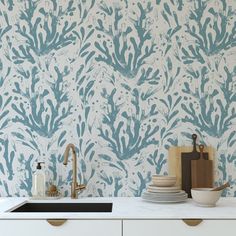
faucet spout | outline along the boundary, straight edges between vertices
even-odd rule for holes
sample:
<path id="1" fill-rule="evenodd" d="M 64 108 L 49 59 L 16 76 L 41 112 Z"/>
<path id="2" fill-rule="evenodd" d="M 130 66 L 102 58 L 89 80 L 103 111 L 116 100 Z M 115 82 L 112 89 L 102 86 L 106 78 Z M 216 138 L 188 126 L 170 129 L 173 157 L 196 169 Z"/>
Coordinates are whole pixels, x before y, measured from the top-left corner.
<path id="1" fill-rule="evenodd" d="M 64 153 L 64 160 L 63 164 L 66 165 L 67 165 L 68 161 L 68 158 L 70 149 L 72 149 L 73 155 L 73 159 L 76 158 L 75 145 L 70 143 L 70 145 L 69 143 L 66 147 L 66 149 Z"/>
<path id="2" fill-rule="evenodd" d="M 86 186 L 84 185 L 79 185 L 77 179 L 77 163 L 76 152 L 75 145 L 70 143 L 71 144 L 68 144 L 64 153 L 64 160 L 63 164 L 66 165 L 68 164 L 68 160 L 70 149 L 72 150 L 72 175 L 71 192 L 71 198 L 76 199 L 78 198 L 78 191 L 84 190 Z"/>

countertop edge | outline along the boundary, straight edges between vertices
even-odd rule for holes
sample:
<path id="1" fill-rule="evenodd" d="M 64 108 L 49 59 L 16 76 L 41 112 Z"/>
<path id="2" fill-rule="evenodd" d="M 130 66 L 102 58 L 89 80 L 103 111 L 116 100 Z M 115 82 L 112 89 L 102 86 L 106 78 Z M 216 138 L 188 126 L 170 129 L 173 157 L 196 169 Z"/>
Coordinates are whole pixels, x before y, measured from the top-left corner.
<path id="1" fill-rule="evenodd" d="M 127 198 L 117 197 L 119 198 L 81 198 L 76 200 L 72 200 L 69 198 L 63 198 L 58 200 L 44 201 L 33 201 L 28 198 L 0 198 L 0 220 L 36 220 L 57 219 L 80 220 L 171 220 L 194 219 L 217 220 L 219 219 L 224 220 L 236 220 L 236 198 L 221 198 L 216 207 L 212 208 L 205 208 L 196 206 L 191 199 L 185 203 L 177 204 L 158 204 L 145 202 L 140 198 L 131 197 Z M 109 213 L 14 213 L 6 212 L 17 207 L 26 202 L 79 202 L 113 202 L 113 212 Z"/>

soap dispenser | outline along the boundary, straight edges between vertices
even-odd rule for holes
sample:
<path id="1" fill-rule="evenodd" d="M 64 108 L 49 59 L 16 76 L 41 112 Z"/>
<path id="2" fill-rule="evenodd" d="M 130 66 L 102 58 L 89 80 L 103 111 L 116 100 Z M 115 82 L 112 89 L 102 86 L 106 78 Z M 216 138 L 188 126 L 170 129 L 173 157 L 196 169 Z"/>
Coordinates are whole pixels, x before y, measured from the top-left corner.
<path id="1" fill-rule="evenodd" d="M 33 189 L 32 193 L 33 197 L 37 197 L 41 198 L 45 197 L 45 186 L 46 182 L 45 177 L 45 173 L 43 169 L 42 168 L 42 164 L 45 162 L 39 162 L 37 163 L 36 172 L 34 173 L 33 180 Z"/>

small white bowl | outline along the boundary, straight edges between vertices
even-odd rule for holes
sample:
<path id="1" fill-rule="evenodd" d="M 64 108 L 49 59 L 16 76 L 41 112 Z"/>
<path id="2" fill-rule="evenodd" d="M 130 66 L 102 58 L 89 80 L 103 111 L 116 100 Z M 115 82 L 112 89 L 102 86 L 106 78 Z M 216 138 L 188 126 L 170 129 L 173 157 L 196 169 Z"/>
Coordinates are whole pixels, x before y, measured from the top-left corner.
<path id="1" fill-rule="evenodd" d="M 154 175 L 152 178 L 153 185 L 157 186 L 158 187 L 171 187 L 175 185 L 176 183 L 176 176 L 171 176 L 163 175 L 165 176 L 158 175 Z"/>
<path id="2" fill-rule="evenodd" d="M 152 178 L 167 179 L 176 179 L 176 176 L 174 175 L 152 175 Z"/>
<path id="3" fill-rule="evenodd" d="M 220 198 L 222 191 L 223 190 L 217 191 L 209 191 L 213 188 L 193 188 L 192 190 L 191 188 L 191 193 L 193 201 L 198 205 L 204 207 L 215 207 L 216 205 L 216 203 Z"/>

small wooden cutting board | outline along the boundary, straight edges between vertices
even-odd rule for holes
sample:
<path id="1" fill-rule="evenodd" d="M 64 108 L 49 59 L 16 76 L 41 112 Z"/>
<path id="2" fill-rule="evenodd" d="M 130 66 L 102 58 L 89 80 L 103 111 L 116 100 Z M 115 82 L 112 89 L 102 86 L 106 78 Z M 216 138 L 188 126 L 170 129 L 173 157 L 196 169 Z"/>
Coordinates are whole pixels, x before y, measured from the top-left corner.
<path id="1" fill-rule="evenodd" d="M 191 174 L 192 188 L 209 188 L 213 187 L 213 164 L 212 160 L 205 160 L 203 156 L 204 145 L 199 145 L 200 155 L 200 159 L 191 161 Z"/>

